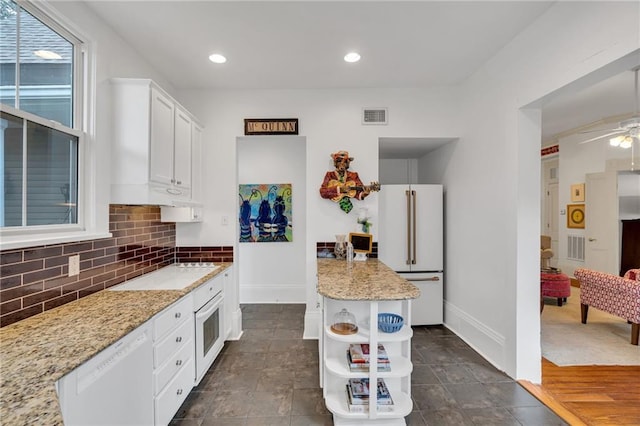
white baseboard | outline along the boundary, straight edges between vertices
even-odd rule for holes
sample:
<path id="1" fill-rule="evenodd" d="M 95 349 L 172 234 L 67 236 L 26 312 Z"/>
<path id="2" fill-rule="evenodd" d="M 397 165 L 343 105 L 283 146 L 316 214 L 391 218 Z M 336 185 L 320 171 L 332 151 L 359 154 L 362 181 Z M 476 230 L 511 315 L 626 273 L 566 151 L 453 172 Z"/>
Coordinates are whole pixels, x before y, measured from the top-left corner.
<path id="1" fill-rule="evenodd" d="M 477 352 L 498 369 L 502 371 L 506 370 L 505 347 L 505 340 L 504 336 L 487 326 L 453 305 L 445 301 L 444 310 L 445 326 L 451 330 L 473 348 Z"/>
<path id="2" fill-rule="evenodd" d="M 239 285 L 239 296 L 240 304 L 263 303 L 306 303 L 306 288 L 303 286 L 276 286 L 254 285 Z"/>

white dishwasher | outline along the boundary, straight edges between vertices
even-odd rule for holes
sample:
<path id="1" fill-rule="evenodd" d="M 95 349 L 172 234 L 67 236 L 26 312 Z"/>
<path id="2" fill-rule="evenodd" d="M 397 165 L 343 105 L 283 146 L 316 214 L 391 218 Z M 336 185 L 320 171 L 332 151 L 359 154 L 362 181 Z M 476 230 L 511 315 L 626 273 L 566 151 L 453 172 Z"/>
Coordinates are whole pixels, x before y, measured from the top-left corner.
<path id="1" fill-rule="evenodd" d="M 153 351 L 150 324 L 144 324 L 104 350 L 59 380 L 57 385 L 63 418 L 65 425 L 111 425 L 152 425 L 154 421 L 153 407 L 152 368 Z"/>

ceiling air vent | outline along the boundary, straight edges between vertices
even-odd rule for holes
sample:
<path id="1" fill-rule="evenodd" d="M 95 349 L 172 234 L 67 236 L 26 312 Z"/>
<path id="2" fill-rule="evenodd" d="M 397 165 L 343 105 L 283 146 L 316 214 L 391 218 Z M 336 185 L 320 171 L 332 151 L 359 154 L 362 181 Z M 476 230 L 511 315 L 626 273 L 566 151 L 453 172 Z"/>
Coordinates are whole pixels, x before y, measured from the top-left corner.
<path id="1" fill-rule="evenodd" d="M 388 124 L 388 108 L 363 108 L 362 124 L 369 125 L 384 125 Z"/>

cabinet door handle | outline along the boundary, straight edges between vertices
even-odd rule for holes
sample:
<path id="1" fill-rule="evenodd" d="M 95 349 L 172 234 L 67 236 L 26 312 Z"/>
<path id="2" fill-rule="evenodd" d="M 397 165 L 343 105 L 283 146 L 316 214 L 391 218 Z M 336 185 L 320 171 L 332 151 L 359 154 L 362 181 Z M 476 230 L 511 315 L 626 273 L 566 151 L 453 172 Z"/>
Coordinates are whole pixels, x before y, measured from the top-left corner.
<path id="1" fill-rule="evenodd" d="M 178 185 L 181 185 L 182 183 L 182 181 L 176 181 L 177 186 Z"/>
<path id="2" fill-rule="evenodd" d="M 176 339 L 176 342 L 179 343 L 182 341 L 182 337 L 180 336 L 179 335 Z"/>
<path id="3" fill-rule="evenodd" d="M 183 390 L 182 389 L 178 389 L 176 393 L 177 395 L 181 395 L 183 392 Z"/>
<path id="4" fill-rule="evenodd" d="M 178 366 L 182 365 L 182 360 L 177 360 L 176 362 L 176 366 Z"/>
<path id="5" fill-rule="evenodd" d="M 182 313 L 178 312 L 176 313 L 175 314 L 175 318 L 177 319 L 181 318 L 181 314 Z"/>
<path id="6" fill-rule="evenodd" d="M 171 183 L 175 183 L 175 179 L 171 179 L 170 181 Z"/>

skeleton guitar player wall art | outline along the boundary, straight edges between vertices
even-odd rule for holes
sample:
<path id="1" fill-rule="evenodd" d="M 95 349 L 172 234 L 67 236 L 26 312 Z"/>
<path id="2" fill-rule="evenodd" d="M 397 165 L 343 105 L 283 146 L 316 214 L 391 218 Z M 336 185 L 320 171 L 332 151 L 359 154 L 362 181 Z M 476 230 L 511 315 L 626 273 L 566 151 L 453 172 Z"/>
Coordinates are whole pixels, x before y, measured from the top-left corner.
<path id="1" fill-rule="evenodd" d="M 348 170 L 353 157 L 350 157 L 348 152 L 340 150 L 331 154 L 334 164 L 335 170 L 326 173 L 320 189 L 320 194 L 322 198 L 329 199 L 339 204 L 340 208 L 347 214 L 353 209 L 351 198 L 362 200 L 373 191 L 377 191 L 381 188 L 377 182 L 373 182 L 369 185 L 364 185 L 360 179 L 357 172 L 350 171 Z"/>

